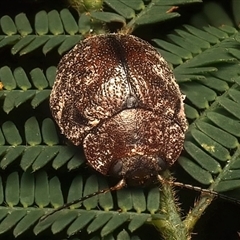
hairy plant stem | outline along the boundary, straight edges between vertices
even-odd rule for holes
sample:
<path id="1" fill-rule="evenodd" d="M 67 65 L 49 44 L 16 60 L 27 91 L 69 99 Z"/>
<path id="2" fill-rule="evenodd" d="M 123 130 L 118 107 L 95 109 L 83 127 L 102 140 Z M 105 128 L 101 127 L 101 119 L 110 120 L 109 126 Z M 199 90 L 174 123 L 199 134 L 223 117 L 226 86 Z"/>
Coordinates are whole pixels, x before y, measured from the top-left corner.
<path id="1" fill-rule="evenodd" d="M 162 184 L 161 191 L 162 191 L 161 200 L 161 210 L 163 214 L 167 217 L 163 220 L 155 220 L 153 223 L 158 229 L 166 240 L 189 240 L 190 238 L 189 232 L 187 230 L 182 220 L 181 219 L 180 213 L 180 209 L 177 205 L 175 196 L 174 191 L 171 185 L 166 183 L 167 184 Z M 170 172 L 166 170 L 163 177 L 165 178 L 169 178 L 170 176 Z"/>
<path id="2" fill-rule="evenodd" d="M 184 225 L 186 229 L 191 233 L 195 225 L 199 219 L 203 214 L 206 209 L 211 203 L 214 197 L 215 196 L 206 196 L 206 194 L 202 194 L 199 201 L 197 202 L 195 206 L 189 213 L 184 221 Z"/>

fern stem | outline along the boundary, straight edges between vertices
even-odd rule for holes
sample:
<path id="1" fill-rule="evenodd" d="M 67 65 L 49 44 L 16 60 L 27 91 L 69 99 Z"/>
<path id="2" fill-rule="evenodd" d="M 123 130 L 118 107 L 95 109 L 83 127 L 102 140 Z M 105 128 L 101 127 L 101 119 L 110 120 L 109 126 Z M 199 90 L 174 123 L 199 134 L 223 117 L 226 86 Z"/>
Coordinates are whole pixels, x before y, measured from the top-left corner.
<path id="1" fill-rule="evenodd" d="M 166 218 L 163 220 L 155 220 L 153 223 L 161 233 L 163 235 L 164 239 L 171 240 L 186 240 L 190 239 L 190 238 L 189 234 L 182 221 L 179 213 L 180 211 L 179 207 L 177 205 L 175 195 L 173 189 L 171 185 L 166 183 L 167 184 L 163 184 L 161 188 L 162 192 L 161 199 L 161 211 L 165 214 Z M 167 170 L 164 174 L 164 178 L 169 178 L 171 173 Z"/>
<path id="2" fill-rule="evenodd" d="M 195 225 L 206 209 L 211 203 L 212 199 L 213 201 L 214 196 L 206 196 L 206 194 L 202 194 L 199 201 L 197 202 L 195 206 L 190 213 L 189 213 L 184 221 L 184 225 L 186 229 L 190 232 L 192 231 Z"/>
<path id="3" fill-rule="evenodd" d="M 210 195 L 205 194 L 207 193 L 202 193 L 200 197 L 200 199 L 195 205 L 195 206 L 190 213 L 189 213 L 184 221 L 185 228 L 189 230 L 187 231 L 191 231 L 194 227 L 196 223 L 198 220 L 215 197 L 216 196 Z M 211 185 L 209 188 L 209 190 L 214 190 L 214 188 L 218 186 L 219 182 L 222 181 L 223 176 L 227 175 L 226 174 L 226 171 L 230 171 L 228 170 L 231 169 L 231 165 L 235 163 L 235 161 L 239 158 L 240 154 L 240 145 L 232 157 L 230 162 L 224 167 L 223 171 L 222 171 Z"/>
<path id="4" fill-rule="evenodd" d="M 121 32 L 127 34 L 131 34 L 137 26 L 137 23 L 136 23 L 139 18 L 140 18 L 145 14 L 155 5 L 155 1 L 153 0 L 152 2 L 145 7 L 145 9 L 144 9 L 134 18 L 121 30 Z"/>

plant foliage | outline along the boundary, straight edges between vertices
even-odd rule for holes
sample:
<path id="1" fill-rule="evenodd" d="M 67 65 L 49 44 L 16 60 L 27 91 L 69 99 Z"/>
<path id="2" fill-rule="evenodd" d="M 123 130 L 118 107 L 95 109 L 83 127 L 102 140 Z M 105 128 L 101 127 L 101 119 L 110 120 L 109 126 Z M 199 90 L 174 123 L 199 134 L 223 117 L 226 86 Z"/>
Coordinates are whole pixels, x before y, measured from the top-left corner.
<path id="1" fill-rule="evenodd" d="M 36 11 L 27 14 L 23 10 L 11 15 L 1 11 L 0 26 L 0 50 L 7 58 L 0 60 L 0 174 L 0 235 L 8 234 L 13 237 L 39 235 L 57 239 L 65 237 L 87 239 L 142 239 L 138 231 L 149 223 L 161 231 L 165 239 L 189 239 L 195 224 L 214 197 L 202 194 L 189 213 L 182 217 L 179 212 L 171 186 L 163 184 L 161 191 L 156 187 L 149 189 L 124 189 L 116 192 L 97 196 L 58 212 L 41 221 L 41 217 L 67 202 L 77 199 L 113 185 L 112 181 L 90 170 L 86 165 L 82 150 L 70 144 L 59 132 L 51 116 L 48 106 L 48 99 L 55 77 L 57 64 L 61 56 L 88 35 L 108 32 L 112 29 L 128 34 L 140 33 L 149 27 L 160 28 L 166 21 L 174 23 L 172 29 L 162 34 L 156 32 L 151 39 L 147 38 L 171 65 L 182 92 L 186 95 L 185 109 L 189 124 L 183 151 L 178 163 L 195 183 L 215 191 L 236 197 L 240 188 L 240 150 L 239 146 L 240 130 L 240 34 L 239 30 L 240 14 L 240 5 L 238 0 L 232 0 L 229 4 L 232 10 L 230 14 L 226 12 L 220 3 L 212 2 L 203 3 L 197 0 L 154 0 L 150 1 L 136 0 L 132 1 L 122 0 L 86 1 L 77 2 L 69 1 L 72 7 L 66 5 L 49 7 L 47 2 L 41 7 L 36 3 Z M 175 23 L 174 19 L 181 19 L 187 4 L 199 7 L 199 10 L 180 26 Z M 180 175 L 178 181 L 182 180 Z"/>

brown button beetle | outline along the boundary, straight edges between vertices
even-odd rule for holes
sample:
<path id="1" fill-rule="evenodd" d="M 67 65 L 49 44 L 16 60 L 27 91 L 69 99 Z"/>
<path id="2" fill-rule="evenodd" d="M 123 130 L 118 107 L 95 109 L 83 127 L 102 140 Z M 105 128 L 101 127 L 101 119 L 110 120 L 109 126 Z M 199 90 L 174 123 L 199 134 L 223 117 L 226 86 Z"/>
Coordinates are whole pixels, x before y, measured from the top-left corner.
<path id="1" fill-rule="evenodd" d="M 90 166 L 104 175 L 116 176 L 121 179 L 120 183 L 121 187 L 126 184 L 133 185 L 145 185 L 157 178 L 161 172 L 173 164 L 179 156 L 182 150 L 187 124 L 183 106 L 183 97 L 176 82 L 173 74 L 165 60 L 150 44 L 132 35 L 116 34 L 108 34 L 90 37 L 79 43 L 68 53 L 62 59 L 59 64 L 56 79 L 50 98 L 50 107 L 53 115 L 63 134 L 75 145 L 83 144 L 85 155 Z"/>

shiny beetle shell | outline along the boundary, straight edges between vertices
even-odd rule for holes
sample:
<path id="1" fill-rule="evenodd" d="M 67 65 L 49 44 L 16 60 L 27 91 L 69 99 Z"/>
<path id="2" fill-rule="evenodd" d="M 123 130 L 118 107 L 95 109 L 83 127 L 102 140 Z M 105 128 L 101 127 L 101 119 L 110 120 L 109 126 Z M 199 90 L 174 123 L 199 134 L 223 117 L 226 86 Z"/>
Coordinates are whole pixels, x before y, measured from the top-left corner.
<path id="1" fill-rule="evenodd" d="M 75 145 L 83 145 L 85 155 L 90 166 L 104 175 L 111 175 L 124 179 L 129 185 L 142 185 L 146 184 L 175 162 L 182 151 L 185 133 L 187 125 L 183 104 L 183 97 L 176 82 L 173 74 L 163 57 L 148 43 L 132 35 L 116 34 L 107 34 L 90 37 L 79 43 L 68 53 L 62 59 L 58 67 L 56 79 L 50 97 L 50 107 L 53 115 L 62 133 Z"/>

